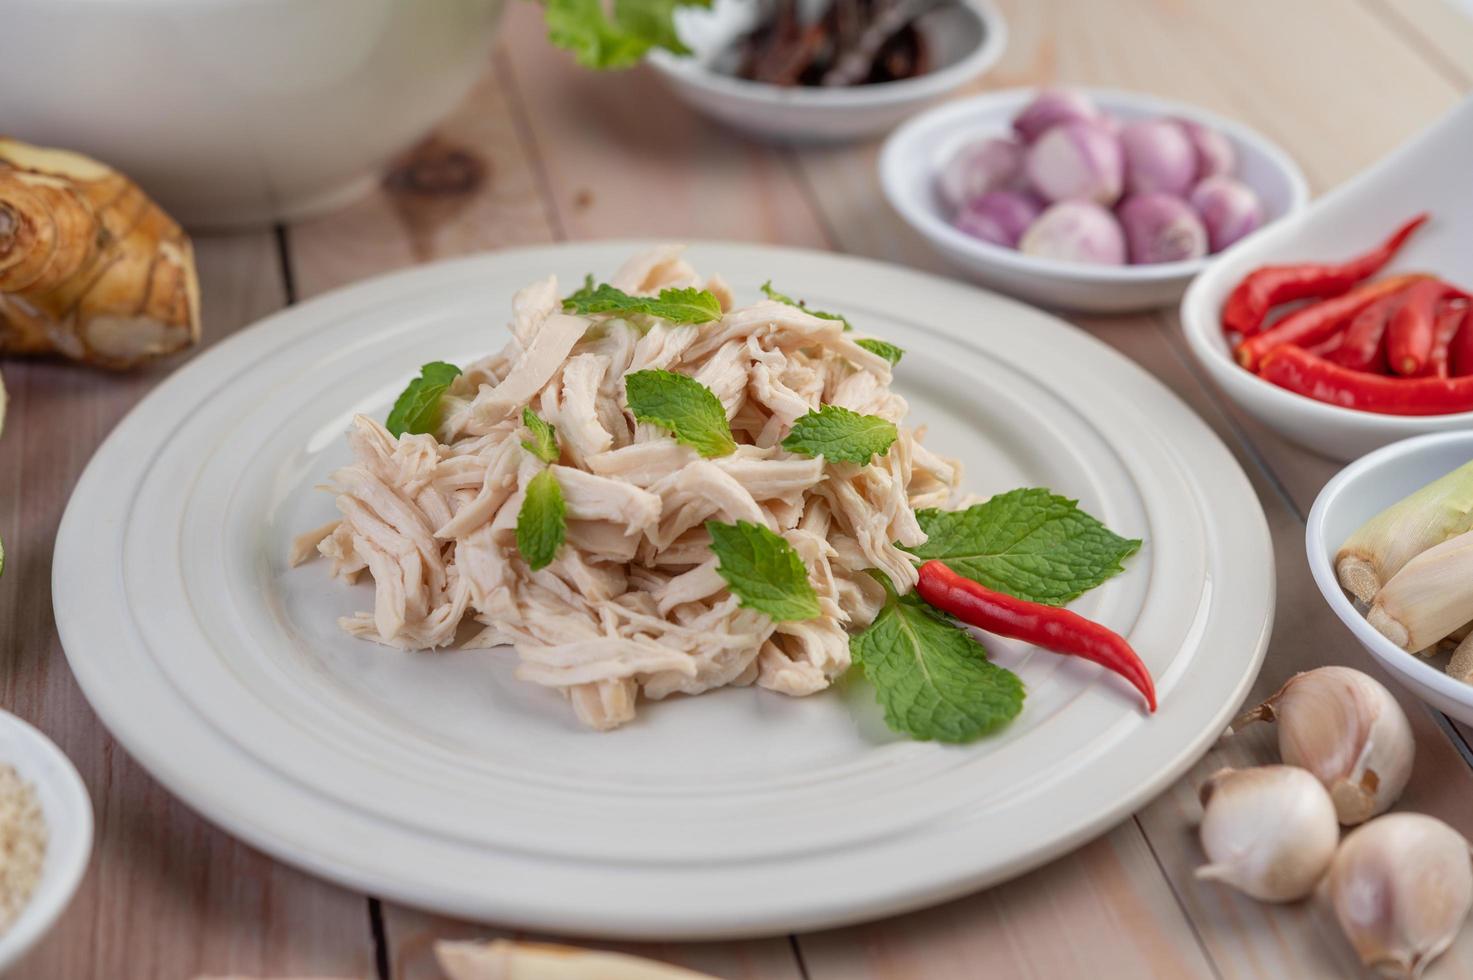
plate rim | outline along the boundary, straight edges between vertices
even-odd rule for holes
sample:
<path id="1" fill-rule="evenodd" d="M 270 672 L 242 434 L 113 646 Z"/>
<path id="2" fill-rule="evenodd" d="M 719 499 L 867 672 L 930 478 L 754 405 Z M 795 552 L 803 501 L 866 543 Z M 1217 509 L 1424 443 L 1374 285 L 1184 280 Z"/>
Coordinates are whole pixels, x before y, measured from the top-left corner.
<path id="1" fill-rule="evenodd" d="M 1114 365 L 1126 382 L 1150 387 L 1180 410 L 1175 424 L 1194 430 L 1185 450 L 1161 439 L 1161 451 L 1187 472 L 1185 453 L 1212 456 L 1216 484 L 1233 483 L 1257 532 L 1234 527 L 1235 538 L 1250 539 L 1245 550 L 1262 559 L 1255 605 L 1263 612 L 1236 684 L 1195 736 L 1180 744 L 1170 764 L 1046 845 L 1027 848 L 978 872 L 952 873 L 940 880 L 881 898 L 841 902 L 775 921 L 710 921 L 689 910 L 668 922 L 654 923 L 632 919 L 615 909 L 604 914 L 560 915 L 483 903 L 473 907 L 441 890 L 409 888 L 393 874 L 346 867 L 303 849 L 232 811 L 201 784 L 192 785 L 126 716 L 123 706 L 108 701 L 95 667 L 76 651 L 82 636 L 70 605 L 77 597 L 60 585 L 73 558 L 69 551 L 85 524 L 77 501 L 101 479 L 99 468 L 126 422 L 105 441 L 79 481 L 57 537 L 53 577 L 57 621 L 72 669 L 94 709 L 122 744 L 176 796 L 226 830 L 286 862 L 361 890 L 416 905 L 552 931 L 634 937 L 709 938 L 761 935 L 840 924 L 900 912 L 976 890 L 1036 866 L 1103 833 L 1137 807 L 1155 797 L 1205 752 L 1255 679 L 1264 658 L 1273 621 L 1275 599 L 1272 543 L 1261 505 L 1236 458 L 1192 409 L 1139 365 L 1102 342 L 1051 315 L 996 294 L 904 266 L 816 250 L 694 239 L 691 248 L 760 255 L 765 259 L 829 263 L 850 275 L 879 270 L 958 295 L 985 293 L 988 301 L 1045 320 Z M 567 263 L 566 253 L 588 248 L 627 252 L 656 243 L 650 240 L 608 239 L 482 253 L 406 269 L 346 286 L 273 314 L 227 337 L 160 384 L 129 415 L 173 397 L 198 363 L 227 360 L 242 338 L 305 326 L 337 296 L 388 289 L 428 274 L 445 274 L 508 258 Z"/>

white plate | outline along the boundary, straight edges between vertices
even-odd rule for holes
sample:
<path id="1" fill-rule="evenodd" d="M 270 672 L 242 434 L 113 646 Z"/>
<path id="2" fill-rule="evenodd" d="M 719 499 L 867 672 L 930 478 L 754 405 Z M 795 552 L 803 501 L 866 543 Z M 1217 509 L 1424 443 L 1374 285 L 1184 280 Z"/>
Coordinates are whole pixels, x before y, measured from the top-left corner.
<path id="1" fill-rule="evenodd" d="M 1339 584 L 1332 564 L 1341 544 L 1373 515 L 1473 459 L 1473 431 L 1433 433 L 1405 440 L 1374 451 L 1345 468 L 1327 483 L 1315 500 L 1306 525 L 1306 551 L 1313 577 L 1331 608 L 1362 645 L 1404 686 L 1435 708 L 1466 724 L 1473 724 L 1473 687 L 1448 675 L 1442 666 L 1446 658 L 1423 659 L 1402 650 L 1373 627 Z"/>
<path id="2" fill-rule="evenodd" d="M 42 938 L 66 909 L 87 867 L 92 845 L 93 821 L 90 797 L 79 775 L 67 756 L 39 730 L 8 712 L 0 711 L 0 763 L 11 765 L 24 781 L 31 783 L 43 811 L 48 838 L 41 876 L 28 902 L 7 932 L 0 936 L 0 972 L 10 967 Z"/>
<path id="3" fill-rule="evenodd" d="M 553 270 L 567 283 L 611 271 L 640 243 L 612 242 L 506 252 L 420 268 L 355 286 L 284 312 L 220 344 L 166 381 L 115 429 L 78 484 L 57 539 L 54 591 L 59 628 L 74 671 L 98 713 L 138 760 L 185 801 L 247 841 L 287 861 L 377 895 L 462 916 L 561 932 L 677 939 L 774 933 L 870 918 L 957 895 L 1029 869 L 1101 833 L 1174 780 L 1217 736 L 1258 670 L 1273 614 L 1273 564 L 1263 511 L 1229 452 L 1184 405 L 1135 365 L 1057 320 L 993 295 L 893 266 L 806 251 L 709 243 L 690 250 L 697 268 L 725 275 L 748 300 L 766 278 L 907 348 L 898 383 L 937 449 L 964 458 L 979 493 L 1040 484 L 1074 496 L 1115 530 L 1146 540 L 1124 574 L 1080 601 L 1077 609 L 1128 633 L 1158 680 L 1162 710 L 1148 718 L 1129 689 L 1093 665 L 1002 642 L 990 644 L 1030 689 L 1024 714 L 1001 735 L 961 748 L 909 742 L 889 734 L 863 682 L 801 701 L 747 688 L 647 705 L 635 725 L 606 735 L 580 730 L 560 696 L 513 680 L 505 650 L 403 654 L 342 636 L 334 619 L 371 604 L 370 591 L 333 584 L 322 566 L 284 567 L 290 537 L 335 516 L 329 497 L 311 488 L 347 458 L 342 436 L 354 411 L 383 415 L 408 376 L 425 360 L 465 361 L 500 347 L 513 290 Z"/>
<path id="4" fill-rule="evenodd" d="M 1038 89 L 1009 89 L 941 105 L 912 119 L 887 139 L 878 162 L 880 180 L 888 202 L 931 246 L 981 283 L 1046 306 L 1101 312 L 1145 309 L 1176 302 L 1194 276 L 1215 262 L 1216 256 L 1166 263 L 1110 266 L 1042 258 L 981 240 L 954 227 L 936 191 L 936 177 L 961 145 L 981 136 L 1010 134 L 1012 120 L 1038 94 Z M 1286 152 L 1251 128 L 1197 107 L 1138 92 L 1093 88 L 1081 88 L 1100 108 L 1124 120 L 1163 117 L 1190 119 L 1221 132 L 1232 143 L 1238 159 L 1233 174 L 1257 192 L 1269 223 L 1302 208 L 1308 199 L 1307 183 L 1298 166 Z"/>
<path id="5" fill-rule="evenodd" d="M 1220 310 L 1231 289 L 1249 270 L 1265 264 L 1337 260 L 1370 249 L 1413 215 L 1425 210 L 1432 214 L 1384 273 L 1427 270 L 1467 289 L 1473 287 L 1473 196 L 1469 176 L 1473 171 L 1473 100 L 1471 96 L 1422 134 L 1356 178 L 1319 199 L 1302 212 L 1237 244 L 1192 283 L 1181 304 L 1181 324 L 1193 353 L 1221 389 L 1257 419 L 1302 446 L 1335 459 L 1350 460 L 1379 447 L 1422 433 L 1466 430 L 1473 426 L 1473 412 L 1421 417 L 1382 415 L 1323 403 L 1280 388 L 1241 368 L 1234 360 L 1220 324 Z"/>
<path id="6" fill-rule="evenodd" d="M 883 133 L 928 103 L 967 84 L 991 68 L 1001 56 L 1007 44 L 1007 24 L 992 0 L 957 0 L 919 17 L 916 27 L 930 47 L 934 69 L 916 77 L 885 83 L 840 87 L 782 86 L 736 78 L 724 63 L 734 41 L 755 27 L 760 7 L 748 0 L 717 0 L 710 8 L 686 7 L 675 13 L 678 34 L 693 54 L 682 57 L 657 49 L 647 57 L 679 98 L 709 116 L 755 137 L 805 143 L 846 141 Z"/>

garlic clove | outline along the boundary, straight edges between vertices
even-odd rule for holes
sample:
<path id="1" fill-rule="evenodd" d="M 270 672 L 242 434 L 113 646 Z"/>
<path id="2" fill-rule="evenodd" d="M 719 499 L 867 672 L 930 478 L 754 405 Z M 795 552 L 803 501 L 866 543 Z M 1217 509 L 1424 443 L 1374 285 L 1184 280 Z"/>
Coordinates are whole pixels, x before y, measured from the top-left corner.
<path id="1" fill-rule="evenodd" d="M 1226 883 L 1264 902 L 1288 902 L 1310 895 L 1332 860 L 1339 833 L 1334 805 L 1321 783 L 1309 772 L 1288 766 L 1276 765 L 1242 770 L 1222 769 L 1209 778 L 1201 790 L 1204 812 L 1199 832 L 1202 846 L 1209 862 L 1195 871 L 1196 877 Z"/>
<path id="2" fill-rule="evenodd" d="M 1282 762 L 1311 771 L 1329 791 L 1341 824 L 1357 825 L 1390 808 L 1403 791 L 1410 777 L 1414 758 L 1414 741 L 1407 716 L 1387 689 L 1368 675 L 1350 668 L 1333 666 L 1305 672 L 1291 677 L 1275 695 L 1234 722 L 1235 730 L 1258 720 L 1278 721 L 1278 742 Z"/>
<path id="3" fill-rule="evenodd" d="M 1415 978 L 1453 942 L 1473 903 L 1473 868 L 1466 839 L 1447 824 L 1423 814 L 1395 813 L 1375 819 L 1350 833 L 1335 856 L 1326 882 L 1328 895 L 1342 929 L 1363 963 L 1389 976 Z"/>

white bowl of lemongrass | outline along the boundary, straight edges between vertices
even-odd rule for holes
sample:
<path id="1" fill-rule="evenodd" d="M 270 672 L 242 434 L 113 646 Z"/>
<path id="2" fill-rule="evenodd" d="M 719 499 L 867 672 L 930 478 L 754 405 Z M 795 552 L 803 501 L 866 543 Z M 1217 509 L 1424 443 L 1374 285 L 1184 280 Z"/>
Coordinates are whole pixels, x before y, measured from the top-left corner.
<path id="1" fill-rule="evenodd" d="M 1334 611 L 1367 650 L 1401 683 L 1429 704 L 1460 721 L 1473 725 L 1473 430 L 1432 434 L 1404 440 L 1370 453 L 1342 470 L 1322 489 L 1309 515 L 1306 543 L 1309 563 L 1316 583 Z"/>

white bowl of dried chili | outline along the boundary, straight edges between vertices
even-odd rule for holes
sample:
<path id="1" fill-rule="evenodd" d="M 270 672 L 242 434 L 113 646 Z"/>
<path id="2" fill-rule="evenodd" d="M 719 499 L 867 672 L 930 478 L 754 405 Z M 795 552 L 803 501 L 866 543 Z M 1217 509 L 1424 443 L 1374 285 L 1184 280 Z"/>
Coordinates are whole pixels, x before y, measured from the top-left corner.
<path id="1" fill-rule="evenodd" d="M 1339 584 L 1334 567 L 1335 556 L 1345 540 L 1377 513 L 1473 459 L 1473 430 L 1433 434 L 1401 441 L 1373 452 L 1344 468 L 1324 486 L 1314 503 L 1307 520 L 1306 541 L 1307 559 L 1315 581 L 1330 607 L 1363 646 L 1405 687 L 1431 706 L 1466 724 L 1473 724 L 1473 688 L 1445 672 L 1446 652 L 1427 660 L 1401 649 L 1379 632 Z"/>
<path id="2" fill-rule="evenodd" d="M 1469 99 L 1425 132 L 1364 173 L 1316 201 L 1299 214 L 1253 234 L 1228 250 L 1193 282 L 1181 304 L 1181 322 L 1190 348 L 1217 385 L 1248 413 L 1292 441 L 1331 458 L 1348 460 L 1418 434 L 1473 429 L 1473 411 L 1433 414 L 1388 414 L 1327 403 L 1275 384 L 1239 364 L 1223 323 L 1225 305 L 1235 286 L 1251 271 L 1265 266 L 1309 262 L 1338 262 L 1366 252 L 1418 213 L 1429 212 L 1430 219 L 1368 283 L 1407 273 L 1429 273 L 1467 289 L 1473 285 L 1473 270 L 1466 263 L 1473 250 L 1473 196 L 1468 193 L 1468 174 L 1473 171 L 1473 99 Z M 1321 379 L 1308 368 L 1294 382 L 1329 398 L 1343 394 L 1337 378 Z M 1440 406 L 1457 402 L 1429 400 L 1409 407 L 1435 413 Z M 1285 354 L 1280 369 L 1297 368 L 1302 356 Z M 1415 401 L 1425 395 L 1415 389 L 1404 396 Z M 1473 389 L 1473 380 L 1459 384 Z"/>

